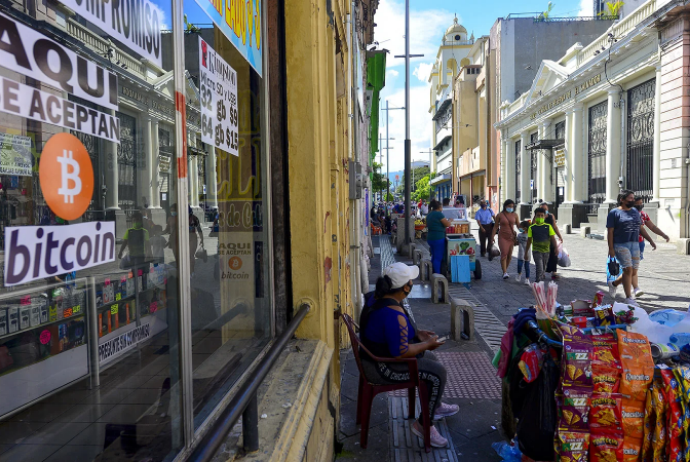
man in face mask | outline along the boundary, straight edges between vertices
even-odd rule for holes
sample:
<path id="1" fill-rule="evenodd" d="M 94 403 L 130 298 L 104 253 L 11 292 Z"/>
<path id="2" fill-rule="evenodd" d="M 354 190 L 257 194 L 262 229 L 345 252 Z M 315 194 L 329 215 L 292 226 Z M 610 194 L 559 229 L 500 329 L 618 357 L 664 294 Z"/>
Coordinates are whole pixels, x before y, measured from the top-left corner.
<path id="1" fill-rule="evenodd" d="M 643 227 L 646 226 L 651 231 L 660 236 L 669 242 L 670 238 L 653 223 L 648 215 L 644 210 L 644 198 L 641 196 L 635 196 L 635 203 L 634 208 L 639 211 Z M 635 273 L 632 278 L 633 294 L 636 297 L 644 295 L 644 291 L 639 289 L 638 275 Z M 639 237 L 640 256 L 640 260 L 643 260 L 643 256 L 646 244 L 645 243 L 645 239 L 641 233 Z"/>
<path id="2" fill-rule="evenodd" d="M 486 256 L 487 249 L 488 245 L 487 245 L 492 235 L 494 224 L 494 212 L 487 205 L 486 201 L 482 200 L 480 203 L 480 209 L 475 212 L 475 219 L 477 222 L 479 230 L 480 246 L 480 253 L 482 257 Z"/>

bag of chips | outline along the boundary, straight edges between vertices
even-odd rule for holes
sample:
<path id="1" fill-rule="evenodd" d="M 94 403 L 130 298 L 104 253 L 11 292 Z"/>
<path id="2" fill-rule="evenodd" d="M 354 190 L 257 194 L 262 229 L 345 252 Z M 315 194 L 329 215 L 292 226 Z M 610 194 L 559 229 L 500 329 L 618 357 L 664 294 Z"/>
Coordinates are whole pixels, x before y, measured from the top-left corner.
<path id="1" fill-rule="evenodd" d="M 656 419 L 654 433 L 652 439 L 652 447 L 653 455 L 652 459 L 654 462 L 662 460 L 666 452 L 667 438 L 666 426 L 667 418 L 666 416 L 667 408 L 664 395 L 664 387 L 662 379 L 656 377 L 653 382 L 651 392 L 652 404 L 655 410 Z"/>
<path id="2" fill-rule="evenodd" d="M 622 406 L 622 396 L 619 394 L 592 394 L 590 402 L 590 429 L 599 429 L 611 432 L 620 432 L 622 435 L 622 422 L 621 418 Z"/>
<path id="3" fill-rule="evenodd" d="M 602 305 L 594 308 L 594 324 L 598 327 L 609 326 L 615 323 L 615 317 L 611 305 Z"/>
<path id="4" fill-rule="evenodd" d="M 590 462 L 617 462 L 623 460 L 623 438 L 621 433 L 612 433 L 605 431 L 593 430 L 590 436 Z"/>
<path id="5" fill-rule="evenodd" d="M 665 364 L 660 364 L 659 367 L 664 386 L 663 388 L 664 396 L 667 407 L 667 412 L 666 429 L 668 441 L 667 453 L 668 455 L 668 460 L 674 462 L 684 460 L 684 434 L 683 430 L 684 414 L 681 407 L 681 398 L 678 389 L 678 382 L 676 381 L 672 371 Z"/>
<path id="6" fill-rule="evenodd" d="M 589 426 L 590 392 L 572 387 L 564 387 L 562 391 L 563 397 L 560 407 L 559 431 L 589 431 Z"/>
<path id="7" fill-rule="evenodd" d="M 617 343 L 613 335 L 609 333 L 608 334 L 596 335 L 592 335 L 593 353 L 592 360 L 593 368 L 597 363 L 611 367 L 621 368 L 620 357 Z"/>
<path id="8" fill-rule="evenodd" d="M 563 336 L 562 385 L 565 387 L 570 386 L 585 389 L 591 389 L 592 383 L 591 358 L 592 352 L 592 341 L 590 337 L 584 334 L 581 330 L 574 326 L 565 325 L 560 326 Z"/>
<path id="9" fill-rule="evenodd" d="M 558 432 L 557 447 L 559 455 L 559 460 L 562 462 L 588 462 L 589 451 L 590 435 L 588 432 L 564 432 Z"/>
<path id="10" fill-rule="evenodd" d="M 639 462 L 641 454 L 642 440 L 633 438 L 624 437 L 623 444 L 623 455 L 622 462 Z M 660 462 L 663 459 L 659 459 Z"/>
<path id="11" fill-rule="evenodd" d="M 690 379 L 690 367 L 684 365 L 681 365 L 674 367 L 673 372 L 679 384 L 679 390 L 681 398 L 681 402 L 683 406 L 685 414 L 684 415 L 683 427 L 685 438 L 686 460 L 690 460 Z"/>
<path id="12" fill-rule="evenodd" d="M 592 369 L 593 393 L 616 393 L 619 391 L 620 381 L 620 371 L 618 368 L 598 365 L 593 362 Z"/>
<path id="13" fill-rule="evenodd" d="M 643 434 L 644 432 L 641 458 L 641 462 L 654 462 L 652 444 L 656 423 L 656 411 L 653 404 L 653 390 L 650 388 L 647 393 L 645 401 L 645 408 L 644 425 Z"/>
<path id="14" fill-rule="evenodd" d="M 618 329 L 618 345 L 622 370 L 620 390 L 622 394 L 642 403 L 643 408 L 647 390 L 651 383 L 654 371 L 654 363 L 651 354 L 651 350 L 647 337 L 641 334 L 635 333 L 631 333 Z"/>
<path id="15" fill-rule="evenodd" d="M 644 435 L 645 402 L 631 399 L 625 396 L 622 398 L 622 412 L 621 412 L 623 432 L 626 438 L 642 439 Z"/>

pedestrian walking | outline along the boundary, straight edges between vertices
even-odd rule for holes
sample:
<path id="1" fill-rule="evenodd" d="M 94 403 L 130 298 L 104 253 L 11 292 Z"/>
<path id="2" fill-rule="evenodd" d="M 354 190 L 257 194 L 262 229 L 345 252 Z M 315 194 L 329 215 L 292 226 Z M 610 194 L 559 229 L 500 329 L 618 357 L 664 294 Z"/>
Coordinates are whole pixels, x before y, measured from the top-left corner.
<path id="1" fill-rule="evenodd" d="M 427 205 L 426 200 L 422 200 L 420 208 L 422 218 L 427 216 L 429 212 L 428 207 L 428 203 Z"/>
<path id="2" fill-rule="evenodd" d="M 530 280 L 530 266 L 529 262 L 531 258 L 531 251 L 528 252 L 527 248 L 528 236 L 528 229 L 531 223 L 530 221 L 522 221 L 519 225 L 519 231 L 517 235 L 518 248 L 517 265 L 517 271 L 516 282 L 522 282 L 522 272 L 523 266 L 525 271 L 525 281 L 529 286 Z"/>
<path id="3" fill-rule="evenodd" d="M 509 199 L 504 202 L 502 211 L 499 213 L 497 222 L 498 226 L 493 227 L 489 242 L 491 247 L 493 247 L 495 236 L 498 235 L 498 244 L 501 256 L 501 265 L 503 272 L 503 279 L 509 279 L 508 269 L 512 258 L 513 249 L 517 241 L 517 234 L 515 230 L 519 224 L 519 216 L 514 212 L 515 208 L 515 204 L 513 200 Z"/>
<path id="4" fill-rule="evenodd" d="M 444 217 L 443 211 L 443 207 L 440 202 L 433 200 L 430 204 L 430 212 L 427 216 L 427 242 L 430 248 L 433 270 L 434 273 L 441 274 L 441 266 L 445 249 L 446 228 L 450 226 L 450 221 Z"/>
<path id="5" fill-rule="evenodd" d="M 545 222 L 546 211 L 542 207 L 535 209 L 535 218 L 534 222 L 528 229 L 528 240 L 526 248 L 526 254 L 532 249 L 532 254 L 536 269 L 536 282 L 543 281 L 550 253 L 551 246 L 556 246 L 555 233 L 551 225 Z"/>
<path id="6" fill-rule="evenodd" d="M 460 406 L 453 404 L 446 404 L 441 401 L 447 380 L 447 371 L 431 351 L 444 344 L 434 332 L 418 329 L 413 319 L 409 316 L 401 303 L 412 291 L 413 281 L 419 274 L 419 268 L 398 262 L 391 265 L 384 269 L 382 277 L 377 279 L 374 305 L 363 310 L 360 320 L 360 335 L 362 343 L 374 356 L 390 358 L 417 358 L 418 375 L 425 383 L 429 408 L 421 410 L 418 418 L 411 427 L 411 432 L 423 439 L 423 413 L 428 411 L 430 420 L 437 420 L 457 414 Z M 410 381 L 408 366 L 404 363 L 374 362 L 364 351 L 361 355 L 361 362 L 367 380 L 375 384 L 392 384 Z M 430 430 L 432 446 L 438 448 L 446 447 L 448 442 L 433 425 Z"/>
<path id="7" fill-rule="evenodd" d="M 639 213 L 635 207 L 635 196 L 632 190 L 622 190 L 618 196 L 618 207 L 611 210 L 608 215 L 606 224 L 609 254 L 610 258 L 616 258 L 623 269 L 623 274 L 614 281 L 608 281 L 610 296 L 615 299 L 618 286 L 622 284 L 626 297 L 626 304 L 636 304 L 632 290 L 633 280 L 636 280 L 640 259 L 640 251 L 639 238 L 640 234 L 649 241 L 652 248 L 656 250 L 656 245 L 646 231 Z"/>
<path id="8" fill-rule="evenodd" d="M 559 277 L 557 273 L 558 267 L 558 250 L 557 246 L 552 246 L 550 250 L 550 254 L 546 269 L 546 273 L 551 273 L 551 278 L 556 281 Z M 546 213 L 545 218 L 545 223 L 548 223 L 553 229 L 561 243 L 564 241 L 557 225 L 557 221 L 554 215 L 549 212 L 549 206 L 545 201 L 540 204 L 541 208 L 545 209 Z"/>
<path id="9" fill-rule="evenodd" d="M 643 211 L 644 205 L 643 196 L 635 196 L 635 208 L 639 211 L 642 223 L 642 226 L 646 226 L 651 231 L 665 239 L 667 243 L 671 239 L 653 223 L 647 213 Z M 638 273 L 634 273 L 632 281 L 633 293 L 635 298 L 644 295 L 644 291 L 639 288 Z M 644 260 L 645 240 L 641 233 L 639 237 L 640 255 L 640 261 Z"/>
<path id="10" fill-rule="evenodd" d="M 491 237 L 494 225 L 494 219 L 495 215 L 493 211 L 487 207 L 486 202 L 482 200 L 480 203 L 480 209 L 475 212 L 475 219 L 477 222 L 479 229 L 480 249 L 480 253 L 482 257 L 486 256 L 487 247 L 487 243 Z"/>

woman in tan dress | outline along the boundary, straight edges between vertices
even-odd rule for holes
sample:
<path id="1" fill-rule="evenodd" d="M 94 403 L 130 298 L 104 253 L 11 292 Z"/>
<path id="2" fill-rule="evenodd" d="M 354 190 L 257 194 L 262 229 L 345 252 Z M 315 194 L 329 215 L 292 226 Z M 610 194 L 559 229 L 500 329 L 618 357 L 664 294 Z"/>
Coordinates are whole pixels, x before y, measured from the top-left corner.
<path id="1" fill-rule="evenodd" d="M 503 272 L 503 279 L 509 279 L 508 270 L 512 257 L 513 248 L 516 243 L 517 237 L 516 229 L 519 227 L 519 218 L 515 211 L 515 202 L 509 199 L 504 202 L 502 212 L 496 216 L 496 222 L 497 226 L 494 226 L 491 238 L 491 243 L 493 246 L 495 234 L 498 234 L 498 244 L 501 255 L 501 265 Z"/>

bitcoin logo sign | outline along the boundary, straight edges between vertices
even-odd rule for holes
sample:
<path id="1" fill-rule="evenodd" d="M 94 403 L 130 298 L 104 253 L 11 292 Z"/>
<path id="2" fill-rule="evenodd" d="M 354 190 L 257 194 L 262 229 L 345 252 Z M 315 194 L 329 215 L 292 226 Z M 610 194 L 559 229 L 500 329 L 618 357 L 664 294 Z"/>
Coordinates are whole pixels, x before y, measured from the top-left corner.
<path id="1" fill-rule="evenodd" d="M 82 216 L 88 207 L 93 195 L 94 178 L 91 160 L 85 147 L 76 137 L 68 133 L 60 133 L 51 137 L 45 146 L 41 155 L 39 169 L 39 176 L 42 193 L 50 209 L 59 217 L 66 220 L 73 220 Z"/>

